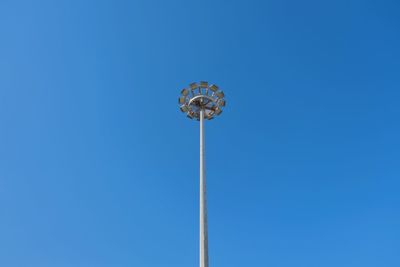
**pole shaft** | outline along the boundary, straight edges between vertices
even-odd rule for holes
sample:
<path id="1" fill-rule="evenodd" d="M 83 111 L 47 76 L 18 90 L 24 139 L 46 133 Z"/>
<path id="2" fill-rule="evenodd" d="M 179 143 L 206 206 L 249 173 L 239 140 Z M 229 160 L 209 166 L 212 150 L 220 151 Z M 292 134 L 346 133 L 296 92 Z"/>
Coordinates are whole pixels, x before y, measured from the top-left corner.
<path id="1" fill-rule="evenodd" d="M 207 212 L 206 189 L 205 164 L 205 149 L 204 126 L 204 109 L 201 109 L 200 114 L 200 267 L 209 267 L 208 260 L 208 231 Z"/>

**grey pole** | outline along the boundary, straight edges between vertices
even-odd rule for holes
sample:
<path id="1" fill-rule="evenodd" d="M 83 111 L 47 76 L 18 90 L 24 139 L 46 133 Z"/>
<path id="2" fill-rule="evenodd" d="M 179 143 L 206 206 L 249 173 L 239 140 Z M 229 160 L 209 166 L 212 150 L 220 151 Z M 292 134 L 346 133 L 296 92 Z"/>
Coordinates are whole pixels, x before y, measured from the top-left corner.
<path id="1" fill-rule="evenodd" d="M 205 165 L 205 149 L 204 126 L 204 119 L 210 120 L 220 115 L 226 104 L 224 97 L 224 92 L 220 90 L 218 86 L 214 84 L 210 85 L 205 81 L 200 81 L 200 83 L 191 83 L 188 88 L 182 89 L 180 96 L 178 99 L 179 106 L 181 111 L 186 114 L 188 118 L 200 121 L 200 267 L 209 267 L 208 250 L 208 230 L 207 211 L 206 188 Z"/>
<path id="2" fill-rule="evenodd" d="M 207 215 L 206 187 L 205 166 L 205 148 L 204 125 L 204 110 L 203 107 L 200 111 L 200 267 L 209 267 L 208 260 L 208 236 Z"/>

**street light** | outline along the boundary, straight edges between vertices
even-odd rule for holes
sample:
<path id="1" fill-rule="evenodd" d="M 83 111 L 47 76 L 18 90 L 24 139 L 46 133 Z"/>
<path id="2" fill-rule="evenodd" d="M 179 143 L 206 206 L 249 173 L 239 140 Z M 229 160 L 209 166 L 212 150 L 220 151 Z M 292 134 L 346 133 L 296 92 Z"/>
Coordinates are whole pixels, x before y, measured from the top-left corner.
<path id="1" fill-rule="evenodd" d="M 187 115 L 190 119 L 194 119 L 200 121 L 200 267 L 208 267 L 208 237 L 207 214 L 206 189 L 205 164 L 205 148 L 204 125 L 204 119 L 210 120 L 221 114 L 223 108 L 226 104 L 223 91 L 221 91 L 217 85 L 209 85 L 207 81 L 202 81 L 199 83 L 191 83 L 188 88 L 184 88 L 181 92 L 178 102 L 180 106 L 180 110 Z"/>

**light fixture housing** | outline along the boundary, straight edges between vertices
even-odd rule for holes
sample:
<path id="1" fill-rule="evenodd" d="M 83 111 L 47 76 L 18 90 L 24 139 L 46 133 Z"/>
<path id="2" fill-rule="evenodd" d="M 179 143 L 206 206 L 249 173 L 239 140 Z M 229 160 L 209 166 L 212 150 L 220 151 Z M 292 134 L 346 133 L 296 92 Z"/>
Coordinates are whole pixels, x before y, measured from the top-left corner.
<path id="1" fill-rule="evenodd" d="M 224 92 L 223 91 L 219 91 L 215 93 L 218 98 L 222 99 L 224 96 Z"/>
<path id="2" fill-rule="evenodd" d="M 180 104 L 184 104 L 186 100 L 186 97 L 185 96 L 181 96 L 180 98 L 179 96 L 178 103 Z"/>
<path id="3" fill-rule="evenodd" d="M 189 94 L 189 90 L 185 88 L 183 90 L 182 88 L 181 95 L 183 96 L 187 96 Z"/>
<path id="4" fill-rule="evenodd" d="M 182 105 L 180 108 L 181 111 L 184 112 L 188 112 L 189 110 L 188 106 L 186 105 Z"/>
<path id="5" fill-rule="evenodd" d="M 215 109 L 215 113 L 216 115 L 220 115 L 222 113 L 222 109 L 218 107 L 218 108 Z"/>
<path id="6" fill-rule="evenodd" d="M 203 88 L 208 88 L 208 82 L 206 81 L 201 81 L 200 83 L 200 87 Z"/>
<path id="7" fill-rule="evenodd" d="M 219 87 L 218 86 L 213 84 L 213 85 L 210 86 L 209 89 L 214 92 L 218 91 Z"/>
<path id="8" fill-rule="evenodd" d="M 199 85 L 195 82 L 194 82 L 190 84 L 190 87 L 192 90 L 197 88 L 198 86 Z"/>
<path id="9" fill-rule="evenodd" d="M 199 83 L 195 82 L 191 83 L 188 88 L 182 89 L 181 94 L 179 98 L 180 110 L 187 115 L 190 119 L 200 120 L 200 111 L 203 110 L 204 112 L 204 118 L 210 120 L 222 113 L 222 109 L 226 106 L 226 101 L 224 98 L 224 93 L 220 90 L 218 86 L 214 84 L 210 85 L 207 81 L 200 81 Z"/>

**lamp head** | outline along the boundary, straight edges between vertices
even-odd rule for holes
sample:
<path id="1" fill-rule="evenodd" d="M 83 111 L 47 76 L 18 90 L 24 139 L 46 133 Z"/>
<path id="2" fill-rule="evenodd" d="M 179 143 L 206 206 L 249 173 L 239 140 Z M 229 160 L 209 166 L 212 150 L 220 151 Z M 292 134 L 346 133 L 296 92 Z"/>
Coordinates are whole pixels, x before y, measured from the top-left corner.
<path id="1" fill-rule="evenodd" d="M 181 94 L 178 100 L 180 106 L 180 110 L 184 113 L 191 119 L 200 120 L 200 111 L 203 110 L 204 118 L 210 120 L 214 118 L 222 113 L 222 109 L 226 106 L 226 102 L 223 91 L 219 90 L 218 86 L 213 84 L 209 85 L 207 81 L 202 81 L 198 83 L 195 82 L 190 84 L 188 88 L 184 88 L 181 92 Z"/>

